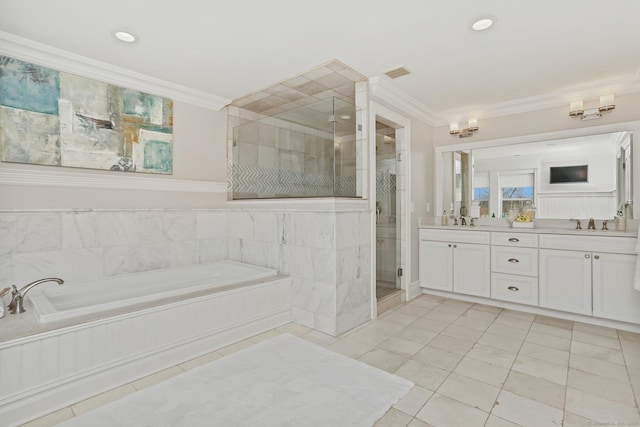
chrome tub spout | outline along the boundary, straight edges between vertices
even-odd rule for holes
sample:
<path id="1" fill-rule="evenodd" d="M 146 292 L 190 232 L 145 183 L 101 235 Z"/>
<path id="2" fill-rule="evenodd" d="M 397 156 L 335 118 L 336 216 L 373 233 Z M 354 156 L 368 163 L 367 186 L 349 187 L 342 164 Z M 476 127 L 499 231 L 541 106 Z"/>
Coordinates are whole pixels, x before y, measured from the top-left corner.
<path id="1" fill-rule="evenodd" d="M 64 284 L 64 280 L 57 278 L 44 278 L 33 282 L 28 284 L 19 290 L 13 284 L 12 299 L 8 307 L 11 314 L 15 314 L 22 313 L 26 311 L 23 306 L 24 297 L 29 290 L 39 284 L 52 281 L 56 282 L 60 285 Z"/>

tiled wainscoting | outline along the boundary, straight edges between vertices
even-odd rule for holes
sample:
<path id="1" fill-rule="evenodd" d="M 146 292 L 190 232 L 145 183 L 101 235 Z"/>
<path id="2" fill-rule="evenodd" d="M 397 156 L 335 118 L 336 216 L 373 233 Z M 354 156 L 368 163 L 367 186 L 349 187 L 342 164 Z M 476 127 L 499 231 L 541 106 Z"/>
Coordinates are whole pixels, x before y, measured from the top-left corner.
<path id="1" fill-rule="evenodd" d="M 48 211 L 2 211 L 0 217 L 0 285 L 7 286 L 14 283 L 19 286 L 43 277 L 60 277 L 66 280 L 88 280 L 123 274 L 229 259 L 271 268 L 292 277 L 292 318 L 296 322 L 331 335 L 342 333 L 370 319 L 370 214 L 364 210 L 328 212 L 245 209 L 222 209 L 218 210 L 70 210 Z"/>

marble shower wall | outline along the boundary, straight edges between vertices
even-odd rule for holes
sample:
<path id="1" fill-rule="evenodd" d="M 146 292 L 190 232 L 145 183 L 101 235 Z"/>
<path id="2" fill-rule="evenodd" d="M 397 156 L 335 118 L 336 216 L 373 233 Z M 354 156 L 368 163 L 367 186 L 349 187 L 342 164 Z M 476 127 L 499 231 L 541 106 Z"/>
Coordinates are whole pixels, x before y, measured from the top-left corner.
<path id="1" fill-rule="evenodd" d="M 228 209 L 224 210 L 128 210 L 10 211 L 0 212 L 0 288 L 14 283 L 19 287 L 39 278 L 57 276 L 71 282 L 228 259 L 273 268 L 293 278 L 292 314 L 294 321 L 332 335 L 338 334 L 370 319 L 370 269 L 369 214 L 361 211 L 347 212 L 323 212 Z"/>

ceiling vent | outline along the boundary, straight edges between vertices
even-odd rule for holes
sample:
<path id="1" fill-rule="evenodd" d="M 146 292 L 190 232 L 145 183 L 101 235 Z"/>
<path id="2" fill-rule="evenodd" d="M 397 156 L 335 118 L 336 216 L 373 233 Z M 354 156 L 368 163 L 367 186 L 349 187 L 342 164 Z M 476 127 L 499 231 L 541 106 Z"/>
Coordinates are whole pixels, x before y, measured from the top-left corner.
<path id="1" fill-rule="evenodd" d="M 394 79 L 410 74 L 409 70 L 402 66 L 395 68 L 385 72 L 384 74 L 391 78 L 392 79 Z"/>

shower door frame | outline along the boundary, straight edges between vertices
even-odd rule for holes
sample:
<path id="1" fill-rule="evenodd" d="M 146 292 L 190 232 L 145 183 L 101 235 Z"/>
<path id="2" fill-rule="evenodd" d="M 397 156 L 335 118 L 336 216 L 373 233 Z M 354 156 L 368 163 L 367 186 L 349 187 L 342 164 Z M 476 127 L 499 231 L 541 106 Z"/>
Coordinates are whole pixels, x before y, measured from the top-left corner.
<path id="1" fill-rule="evenodd" d="M 403 269 L 403 274 L 400 278 L 400 287 L 404 292 L 404 300 L 408 301 L 410 297 L 411 258 L 410 254 L 411 240 L 411 216 L 409 200 L 411 192 L 411 168 L 410 119 L 374 101 L 370 101 L 369 108 L 369 132 L 368 136 L 369 146 L 369 208 L 371 219 L 370 236 L 371 258 L 371 319 L 377 318 L 376 279 L 376 216 L 375 212 L 376 166 L 375 146 L 376 142 L 376 122 L 380 117 L 383 121 L 395 124 L 397 144 L 396 142 L 397 191 L 400 199 L 397 209 L 401 212 L 398 216 L 400 223 L 400 236 L 397 236 L 400 243 L 401 258 L 399 267 Z M 403 157 L 399 162 L 397 156 Z"/>

